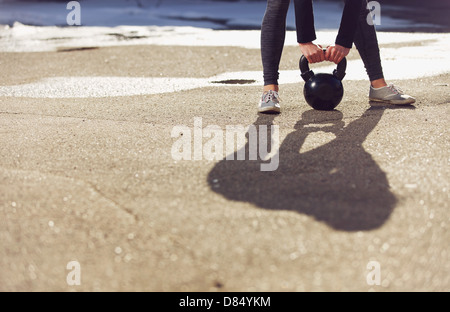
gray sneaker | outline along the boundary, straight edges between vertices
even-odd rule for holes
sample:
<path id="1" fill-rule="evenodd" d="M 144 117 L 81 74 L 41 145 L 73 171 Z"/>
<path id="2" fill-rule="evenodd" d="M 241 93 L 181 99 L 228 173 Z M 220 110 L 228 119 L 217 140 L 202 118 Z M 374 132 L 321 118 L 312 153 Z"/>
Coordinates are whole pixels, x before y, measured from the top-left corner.
<path id="1" fill-rule="evenodd" d="M 280 103 L 279 105 L 280 99 L 278 93 L 278 92 L 271 90 L 264 92 L 259 103 L 258 108 L 258 112 L 263 113 L 280 113 Z"/>
<path id="2" fill-rule="evenodd" d="M 415 103 L 415 98 L 404 94 L 402 90 L 392 84 L 381 88 L 376 88 L 370 87 L 369 98 L 370 101 L 383 102 L 383 103 L 399 105 L 407 105 Z"/>

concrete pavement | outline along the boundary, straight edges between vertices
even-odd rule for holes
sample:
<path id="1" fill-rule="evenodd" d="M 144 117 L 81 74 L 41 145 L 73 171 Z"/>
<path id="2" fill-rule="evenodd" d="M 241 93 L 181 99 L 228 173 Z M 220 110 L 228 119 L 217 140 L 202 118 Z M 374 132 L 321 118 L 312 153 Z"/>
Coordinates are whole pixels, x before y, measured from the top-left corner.
<path id="1" fill-rule="evenodd" d="M 450 73 L 426 78 L 396 81 L 401 88 L 417 98 L 417 104 L 408 107 L 372 106 L 367 101 L 368 81 L 344 81 L 345 97 L 337 111 L 323 114 L 312 111 L 302 99 L 301 84 L 282 85 L 282 115 L 257 116 L 256 106 L 261 86 L 223 85 L 162 94 L 92 98 L 61 98 L 0 96 L 0 242 L 0 291 L 446 291 L 450 291 L 449 232 L 449 136 Z M 205 78 L 228 71 L 261 70 L 259 49 L 199 47 L 123 46 L 60 52 L 0 53 L 0 86 L 9 86 L 29 83 L 45 77 L 91 76 L 154 77 L 182 77 Z M 170 134 L 176 125 L 193 129 L 195 117 L 202 117 L 202 126 L 215 125 L 224 131 L 227 125 L 279 125 L 280 165 L 276 172 L 260 172 L 258 161 L 192 160 L 174 161 L 171 148 L 176 140 Z M 283 56 L 282 69 L 295 69 L 299 54 L 295 47 L 287 47 Z M 67 283 L 70 261 L 77 261 L 81 269 L 81 284 L 72 286 Z M 378 273 L 379 285 L 367 281 Z M 379 263 L 379 272 L 369 264 Z M 353 50 L 350 59 L 359 57 Z"/>

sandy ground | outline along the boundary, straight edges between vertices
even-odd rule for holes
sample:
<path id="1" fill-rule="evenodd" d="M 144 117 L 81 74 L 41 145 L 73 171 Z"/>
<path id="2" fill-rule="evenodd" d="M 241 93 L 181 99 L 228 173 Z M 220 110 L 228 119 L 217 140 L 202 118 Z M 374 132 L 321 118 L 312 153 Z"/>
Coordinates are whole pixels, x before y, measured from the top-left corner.
<path id="1" fill-rule="evenodd" d="M 282 115 L 256 115 L 256 104 L 262 89 L 258 86 L 218 86 L 179 92 L 140 96 L 73 99 L 0 97 L 0 242 L 0 291 L 437 291 L 450 291 L 449 230 L 449 133 L 450 74 L 427 78 L 397 81 L 401 88 L 417 98 L 417 104 L 408 107 L 371 106 L 368 101 L 368 81 L 344 81 L 345 97 L 335 112 L 315 112 L 303 101 L 300 83 L 282 86 Z M 43 77 L 74 76 L 127 76 L 208 77 L 227 71 L 261 70 L 259 50 L 201 47 L 177 48 L 149 46 L 125 46 L 76 51 L 35 53 L 0 53 L 0 86 L 32 82 Z M 273 172 L 260 172 L 258 161 L 192 160 L 174 161 L 170 150 L 176 139 L 171 137 L 173 126 L 184 125 L 193 130 L 195 117 L 202 117 L 203 126 L 216 125 L 225 130 L 227 125 L 278 125 L 281 144 L 279 169 Z M 67 263 L 77 261 L 81 268 L 81 285 L 69 286 Z M 282 69 L 294 69 L 298 58 L 298 49 L 289 46 L 283 56 Z M 367 283 L 369 261 L 376 261 L 380 267 L 380 286 Z"/>

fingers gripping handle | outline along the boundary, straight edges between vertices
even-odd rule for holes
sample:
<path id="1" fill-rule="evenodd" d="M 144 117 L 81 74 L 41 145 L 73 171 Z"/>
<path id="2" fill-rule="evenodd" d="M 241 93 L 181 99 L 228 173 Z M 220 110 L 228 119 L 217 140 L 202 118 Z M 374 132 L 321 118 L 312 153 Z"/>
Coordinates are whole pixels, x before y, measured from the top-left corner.
<path id="1" fill-rule="evenodd" d="M 309 68 L 309 63 L 307 59 L 304 55 L 302 55 L 299 62 L 299 67 L 301 72 L 301 76 L 305 82 L 307 81 L 314 76 L 314 72 Z M 337 68 L 333 71 L 333 75 L 338 79 L 342 81 L 346 74 L 347 61 L 345 56 L 337 66 Z"/>

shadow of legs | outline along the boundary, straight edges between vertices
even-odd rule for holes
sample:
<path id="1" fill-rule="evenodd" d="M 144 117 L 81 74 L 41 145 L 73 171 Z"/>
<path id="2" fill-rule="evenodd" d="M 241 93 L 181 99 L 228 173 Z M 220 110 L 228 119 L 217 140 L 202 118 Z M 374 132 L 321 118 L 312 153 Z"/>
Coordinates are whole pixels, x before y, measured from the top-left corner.
<path id="1" fill-rule="evenodd" d="M 287 135 L 279 149 L 279 166 L 277 170 L 264 172 L 260 170 L 261 159 L 255 160 L 222 160 L 209 172 L 208 181 L 212 190 L 230 200 L 248 202 L 265 209 L 294 211 L 311 216 L 335 229 L 345 231 L 355 231 L 376 229 L 384 224 L 392 212 L 396 203 L 396 199 L 389 189 L 389 184 L 385 174 L 361 145 L 381 119 L 384 109 L 370 108 L 359 118 L 346 126 L 342 119 L 342 113 L 338 111 L 327 112 L 310 110 L 305 112 L 295 126 L 295 131 Z M 328 143 L 306 152 L 299 152 L 307 136 L 318 131 L 333 133 L 336 138 Z M 271 126 L 275 115 L 260 115 L 254 124 L 259 138 L 262 134 L 263 125 Z M 249 141 L 244 148 L 248 156 Z M 267 131 L 264 127 L 270 137 L 270 126 Z"/>

